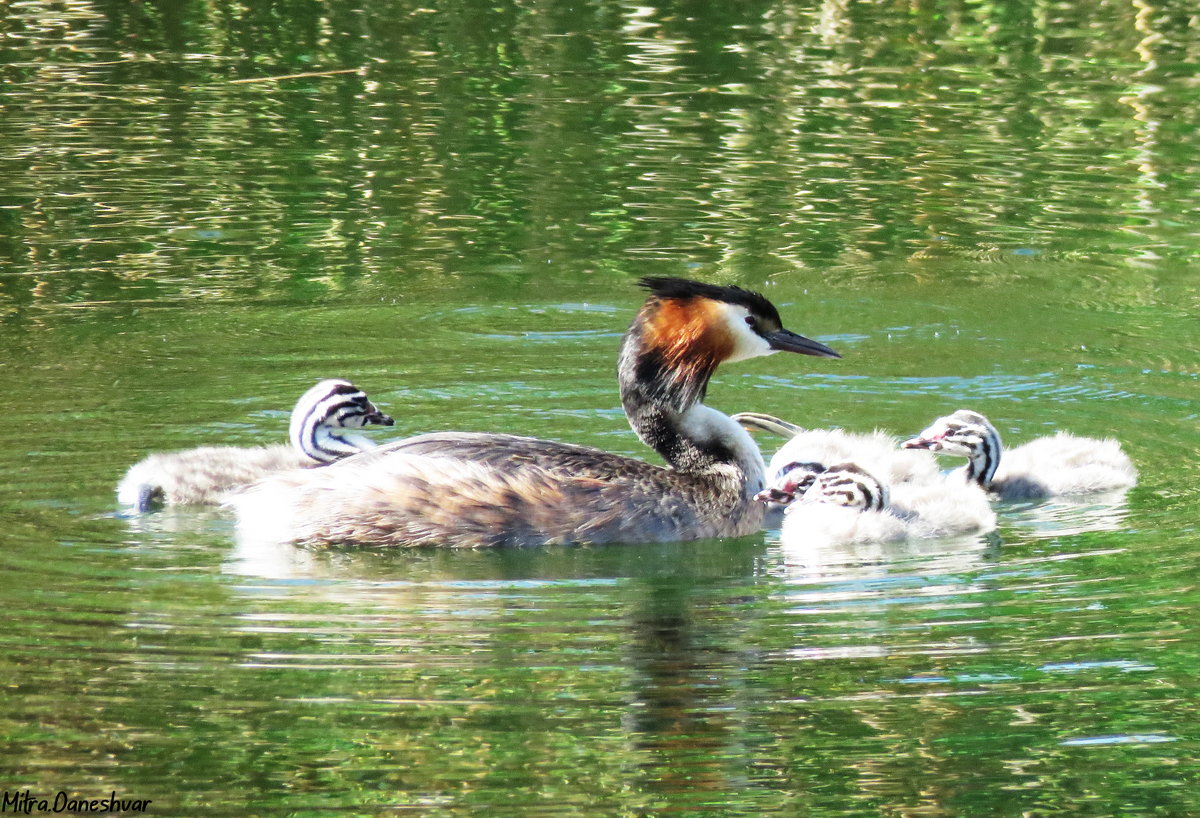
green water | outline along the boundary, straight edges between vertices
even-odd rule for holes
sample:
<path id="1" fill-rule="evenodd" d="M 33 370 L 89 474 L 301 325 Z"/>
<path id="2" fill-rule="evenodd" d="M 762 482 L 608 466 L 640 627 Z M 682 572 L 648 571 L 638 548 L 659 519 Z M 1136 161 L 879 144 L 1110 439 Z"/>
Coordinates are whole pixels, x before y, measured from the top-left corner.
<path id="1" fill-rule="evenodd" d="M 1197 521 L 1200 438 L 1200 184 L 1200 37 L 1188 3 L 659 3 L 29 2 L 5 5 L 0 21 L 0 442 L 10 457 L 0 488 L 0 683 L 0 790 L 153 799 L 150 815 L 474 814 L 927 816 L 1192 815 L 1200 813 Z M 632 282 L 642 274 L 684 275 L 763 289 L 791 327 L 840 349 L 843 361 L 776 357 L 723 367 L 708 394 L 719 410 L 770 412 L 802 423 L 911 433 L 960 405 L 985 411 L 1011 443 L 1059 429 L 1121 438 L 1143 477 L 1122 503 L 1008 506 L 996 534 L 974 541 L 796 554 L 772 532 L 736 540 L 661 546 L 387 554 L 239 548 L 224 512 L 180 509 L 135 518 L 118 512 L 112 490 L 126 467 L 151 450 L 282 440 L 293 400 L 318 377 L 350 376 L 398 421 L 379 438 L 445 428 L 531 433 L 650 458 L 623 421 L 613 375 L 617 341 L 641 299 Z M 354 73 L 236 82 L 348 68 Z"/>

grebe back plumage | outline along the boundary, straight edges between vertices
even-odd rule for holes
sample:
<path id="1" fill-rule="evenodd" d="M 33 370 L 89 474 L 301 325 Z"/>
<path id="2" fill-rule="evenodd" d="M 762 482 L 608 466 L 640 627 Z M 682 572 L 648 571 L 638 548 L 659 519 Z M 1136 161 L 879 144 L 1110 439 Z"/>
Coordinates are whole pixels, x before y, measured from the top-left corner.
<path id="1" fill-rule="evenodd" d="M 393 420 L 378 410 L 362 390 L 345 380 L 328 378 L 311 387 L 297 402 L 291 415 L 289 433 L 290 444 L 253 447 L 208 446 L 173 452 L 151 454 L 131 467 L 117 486 L 118 504 L 145 512 L 158 505 L 202 505 L 220 503 L 230 491 L 247 486 L 270 474 L 327 463 L 374 446 L 365 436 L 348 431 L 368 424 L 392 425 Z"/>
<path id="2" fill-rule="evenodd" d="M 824 357 L 839 357 L 831 348 L 783 329 L 776 308 L 764 296 L 741 289 L 673 278 L 645 278 L 640 283 L 651 292 L 624 337 L 617 366 L 623 410 L 639 438 L 666 459 L 666 467 L 586 447 L 510 435 L 475 433 L 436 433 L 398 441 L 315 470 L 270 477 L 231 499 L 243 538 L 379 546 L 440 545 L 462 547 L 564 543 L 651 542 L 749 534 L 760 528 L 764 509 L 752 498 L 763 486 L 763 461 L 755 443 L 735 421 L 702 403 L 709 380 L 719 364 L 786 351 Z"/>

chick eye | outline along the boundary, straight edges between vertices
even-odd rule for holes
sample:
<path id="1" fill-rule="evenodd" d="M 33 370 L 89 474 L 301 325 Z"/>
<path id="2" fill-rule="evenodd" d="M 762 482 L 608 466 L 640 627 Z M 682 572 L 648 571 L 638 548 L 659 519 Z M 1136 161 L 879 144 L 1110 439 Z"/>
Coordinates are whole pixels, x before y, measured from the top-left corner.
<path id="1" fill-rule="evenodd" d="M 747 316 L 743 319 L 748 326 L 753 327 L 755 324 L 755 320 L 753 316 Z"/>

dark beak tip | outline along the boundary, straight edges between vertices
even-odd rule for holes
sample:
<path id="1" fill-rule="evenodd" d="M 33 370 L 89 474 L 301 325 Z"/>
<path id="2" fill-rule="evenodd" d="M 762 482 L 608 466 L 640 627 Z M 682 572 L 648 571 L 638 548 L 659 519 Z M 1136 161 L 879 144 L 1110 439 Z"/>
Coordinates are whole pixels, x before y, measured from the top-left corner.
<path id="1" fill-rule="evenodd" d="M 839 353 L 822 343 L 782 328 L 766 337 L 772 350 L 793 352 L 823 358 L 842 358 Z"/>

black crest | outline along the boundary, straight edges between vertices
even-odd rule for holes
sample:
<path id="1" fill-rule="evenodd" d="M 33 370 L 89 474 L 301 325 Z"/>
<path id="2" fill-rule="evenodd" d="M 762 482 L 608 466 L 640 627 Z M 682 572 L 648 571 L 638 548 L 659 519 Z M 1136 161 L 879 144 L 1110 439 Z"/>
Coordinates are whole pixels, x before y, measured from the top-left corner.
<path id="1" fill-rule="evenodd" d="M 715 285 L 688 279 L 672 277 L 643 277 L 638 285 L 650 291 L 656 297 L 666 299 L 688 299 L 701 297 L 746 307 L 754 315 L 774 321 L 777 325 L 781 323 L 779 313 L 773 304 L 761 294 L 730 285 Z"/>

